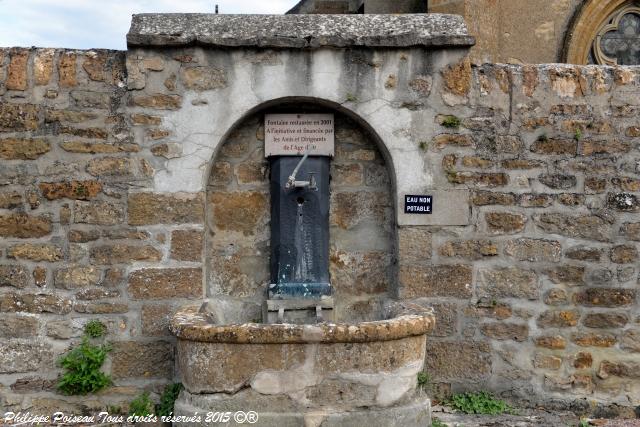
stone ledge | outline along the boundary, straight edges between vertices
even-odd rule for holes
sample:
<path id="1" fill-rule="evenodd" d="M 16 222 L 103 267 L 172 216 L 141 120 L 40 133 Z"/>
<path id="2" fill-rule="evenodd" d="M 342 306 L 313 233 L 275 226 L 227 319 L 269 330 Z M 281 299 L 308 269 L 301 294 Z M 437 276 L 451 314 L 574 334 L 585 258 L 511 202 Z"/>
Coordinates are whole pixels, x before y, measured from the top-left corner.
<path id="1" fill-rule="evenodd" d="M 226 15 L 204 14 L 133 14 L 131 27 L 127 36 L 128 46 L 176 46 L 197 45 L 225 47 L 308 48 L 335 47 L 408 47 L 412 46 L 431 47 L 468 47 L 475 44 L 475 40 L 469 33 L 462 17 L 455 15 L 431 14 L 381 15 Z"/>
<path id="2" fill-rule="evenodd" d="M 435 317 L 432 310 L 405 303 L 398 303 L 392 310 L 391 319 L 350 324 L 342 323 L 325 323 L 314 325 L 276 324 L 264 324 L 252 323 L 225 325 L 218 325 L 211 323 L 206 314 L 199 311 L 198 307 L 192 306 L 184 308 L 177 312 L 171 320 L 170 329 L 178 338 L 189 341 L 244 344 L 327 343 L 351 343 L 395 340 L 407 337 L 423 335 L 432 330 L 435 325 Z"/>

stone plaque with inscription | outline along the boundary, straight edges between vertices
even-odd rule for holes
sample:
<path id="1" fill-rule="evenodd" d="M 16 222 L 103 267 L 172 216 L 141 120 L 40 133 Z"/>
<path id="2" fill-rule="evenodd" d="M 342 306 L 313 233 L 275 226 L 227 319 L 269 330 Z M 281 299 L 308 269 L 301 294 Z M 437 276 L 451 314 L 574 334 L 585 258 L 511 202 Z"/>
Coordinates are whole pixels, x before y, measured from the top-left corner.
<path id="1" fill-rule="evenodd" d="M 334 114 L 266 114 L 265 119 L 265 157 L 274 156 L 299 156 L 307 153 L 312 156 L 334 156 Z"/>

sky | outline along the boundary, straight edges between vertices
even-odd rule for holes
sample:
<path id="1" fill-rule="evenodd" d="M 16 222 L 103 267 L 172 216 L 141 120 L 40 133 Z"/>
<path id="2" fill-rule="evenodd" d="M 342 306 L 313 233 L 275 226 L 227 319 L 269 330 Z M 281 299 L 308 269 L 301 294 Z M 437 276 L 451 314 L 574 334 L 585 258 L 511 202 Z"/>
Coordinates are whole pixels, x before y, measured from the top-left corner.
<path id="1" fill-rule="evenodd" d="M 16 46 L 57 47 L 87 49 L 95 48 L 126 49 L 125 37 L 130 25 L 131 15 L 138 13 L 213 13 L 217 3 L 220 13 L 253 13 L 280 14 L 284 13 L 296 4 L 299 0 L 0 0 L 0 47 L 11 47 Z"/>

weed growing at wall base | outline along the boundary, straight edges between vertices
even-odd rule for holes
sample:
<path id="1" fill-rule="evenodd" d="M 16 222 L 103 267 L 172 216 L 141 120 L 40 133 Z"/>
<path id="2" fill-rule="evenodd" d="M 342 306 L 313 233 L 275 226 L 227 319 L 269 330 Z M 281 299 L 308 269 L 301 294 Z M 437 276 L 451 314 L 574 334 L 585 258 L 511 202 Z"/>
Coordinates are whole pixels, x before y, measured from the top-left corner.
<path id="1" fill-rule="evenodd" d="M 501 415 L 499 414 L 512 413 L 515 411 L 507 403 L 501 400 L 497 399 L 492 395 L 486 392 L 478 392 L 476 393 L 470 393 L 454 394 L 451 398 L 448 403 L 451 407 L 461 412 L 468 414 Z"/>
<path id="2" fill-rule="evenodd" d="M 109 351 L 111 351 L 111 347 L 107 344 L 97 346 L 90 344 L 86 335 L 79 346 L 73 349 L 59 360 L 60 366 L 66 370 L 56 387 L 63 393 L 69 395 L 85 395 L 89 393 L 94 393 L 103 389 L 111 384 L 111 378 L 100 370 Z"/>

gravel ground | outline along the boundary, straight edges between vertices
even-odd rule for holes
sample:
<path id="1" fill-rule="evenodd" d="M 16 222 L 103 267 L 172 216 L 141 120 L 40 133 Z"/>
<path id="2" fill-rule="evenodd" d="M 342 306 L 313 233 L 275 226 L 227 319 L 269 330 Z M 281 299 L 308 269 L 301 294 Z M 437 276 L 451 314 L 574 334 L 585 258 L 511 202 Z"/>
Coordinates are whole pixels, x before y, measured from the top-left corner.
<path id="1" fill-rule="evenodd" d="M 449 427 L 535 427 L 541 426 L 548 427 L 580 427 L 580 418 L 573 413 L 569 412 L 549 412 L 542 410 L 519 410 L 519 415 L 502 415 L 496 416 L 470 415 L 455 413 L 449 408 L 438 406 L 433 407 L 433 418 L 437 419 Z M 590 419 L 586 420 L 591 426 L 604 427 L 640 427 L 640 419 L 620 420 Z"/>

